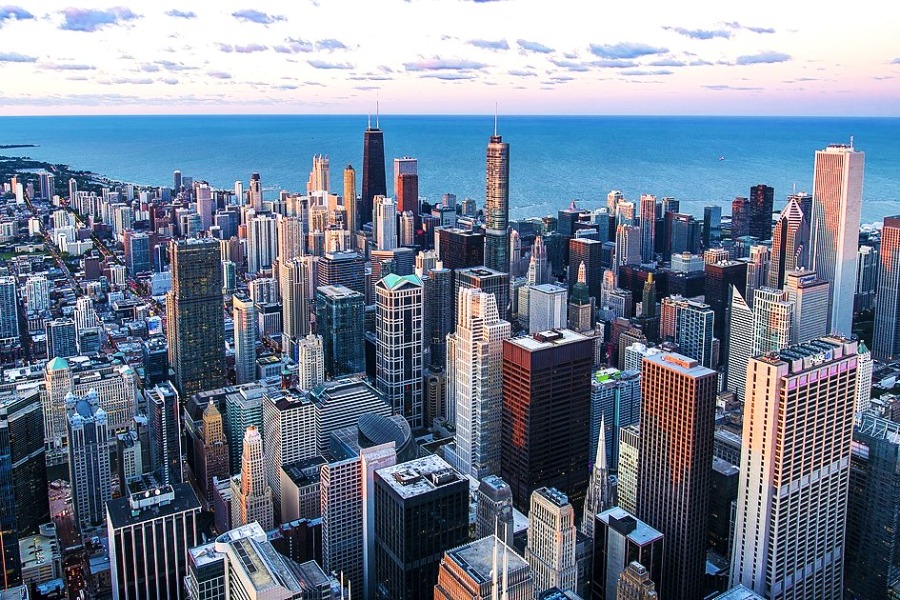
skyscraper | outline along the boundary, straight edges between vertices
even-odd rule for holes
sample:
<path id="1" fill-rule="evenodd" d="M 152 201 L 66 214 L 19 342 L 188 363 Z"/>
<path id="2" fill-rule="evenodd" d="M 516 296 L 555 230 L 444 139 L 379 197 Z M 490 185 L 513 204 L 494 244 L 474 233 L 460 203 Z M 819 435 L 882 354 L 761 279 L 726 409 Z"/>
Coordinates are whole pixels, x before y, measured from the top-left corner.
<path id="1" fill-rule="evenodd" d="M 201 504 L 189 483 L 163 486 L 110 500 L 106 507 L 105 515 L 109 547 L 110 571 L 114 598 L 179 599 L 187 597 L 183 579 L 188 573 L 188 551 L 199 542 L 199 520 Z"/>
<path id="2" fill-rule="evenodd" d="M 270 390 L 263 396 L 263 430 L 265 434 L 264 478 L 276 523 L 282 522 L 282 502 L 281 471 L 283 466 L 313 457 L 317 450 L 317 431 L 314 405 L 307 393 L 293 389 L 285 390 Z M 250 433 L 250 428 L 245 436 L 245 451 L 248 437 Z M 244 476 L 242 469 L 242 481 Z"/>
<path id="3" fill-rule="evenodd" d="M 274 214 L 256 214 L 247 225 L 247 273 L 254 276 L 261 271 L 271 269 L 273 263 L 278 255 L 278 249 L 277 220 Z"/>
<path id="4" fill-rule="evenodd" d="M 0 341 L 8 343 L 11 342 L 18 343 L 19 339 L 19 326 L 18 311 L 17 286 L 15 277 L 8 276 L 4 276 L 0 278 Z"/>
<path id="5" fill-rule="evenodd" d="M 176 388 L 185 397 L 201 391 L 220 388 L 225 379 L 225 353 L 222 284 L 223 280 L 218 245 L 215 239 L 190 239 L 181 241 L 173 241 L 170 248 L 172 280 L 172 289 L 167 295 L 166 302 L 169 361 L 174 370 Z"/>
<path id="6" fill-rule="evenodd" d="M 374 128 L 371 127 L 371 119 L 366 129 L 364 137 L 362 185 L 362 195 L 359 202 L 358 221 L 359 226 L 372 221 L 375 196 L 387 196 L 385 166 L 384 143 L 383 131 L 379 127 L 379 118 L 376 110 L 376 123 Z"/>
<path id="7" fill-rule="evenodd" d="M 318 330 L 323 339 L 325 374 L 327 378 L 336 378 L 365 372 L 365 359 L 364 346 L 358 342 L 364 337 L 365 303 L 363 295 L 343 286 L 321 286 L 316 291 L 316 309 Z"/>
<path id="8" fill-rule="evenodd" d="M 101 524 L 105 518 L 105 503 L 111 499 L 111 475 L 107 428 L 108 422 L 106 413 L 100 406 L 97 393 L 92 390 L 83 396 L 67 395 L 65 400 L 68 417 L 68 441 L 69 473 L 72 484 L 72 503 L 74 510 L 74 523 L 82 535 L 86 535 L 95 527 Z"/>
<path id="9" fill-rule="evenodd" d="M 245 525 L 255 521 L 259 523 L 266 532 L 274 526 L 272 491 L 266 482 L 262 440 L 259 430 L 253 426 L 249 426 L 244 435 L 240 478 L 236 477 L 231 480 L 232 512 L 232 522 L 233 526 Z"/>
<path id="10" fill-rule="evenodd" d="M 844 572 L 846 597 L 867 598 L 890 598 L 889 588 L 894 587 L 900 573 L 900 565 L 895 558 L 900 550 L 900 533 L 896 526 L 900 511 L 900 507 L 896 500 L 900 495 L 900 423 L 879 416 L 873 412 L 856 414 L 849 474 L 849 496 L 847 501 L 846 558 Z"/>
<path id="11" fill-rule="evenodd" d="M 485 233 L 452 228 L 438 228 L 436 248 L 440 259 L 447 269 L 460 269 L 477 267 L 485 264 Z"/>
<path id="12" fill-rule="evenodd" d="M 770 254 L 768 246 L 758 245 L 752 245 L 750 249 L 749 257 L 745 259 L 747 267 L 745 290 L 745 295 L 749 299 L 754 297 L 754 290 L 768 285 L 768 275 L 770 264 Z"/>
<path id="13" fill-rule="evenodd" d="M 744 399 L 744 386 L 748 361 L 753 353 L 752 348 L 754 336 L 754 312 L 736 288 L 733 285 L 729 310 L 727 366 L 726 371 L 726 389 L 735 392 L 740 400 Z"/>
<path id="14" fill-rule="evenodd" d="M 478 539 L 492 535 L 497 535 L 507 546 L 513 543 L 515 529 L 512 494 L 508 484 L 496 475 L 489 475 L 481 480 L 477 493 L 475 538 Z"/>
<path id="15" fill-rule="evenodd" d="M 75 323 L 72 319 L 64 318 L 60 318 L 47 322 L 45 326 L 47 351 L 47 358 L 52 359 L 56 357 L 66 358 L 78 355 Z"/>
<path id="16" fill-rule="evenodd" d="M 736 197 L 732 203 L 732 217 L 731 238 L 735 239 L 749 235 L 751 215 L 751 206 L 747 198 L 743 197 Z"/>
<path id="17" fill-rule="evenodd" d="M 376 387 L 397 414 L 403 415 L 414 429 L 424 426 L 423 381 L 422 377 L 423 363 L 423 282 L 416 275 L 400 276 L 391 273 L 376 283 Z"/>
<path id="18" fill-rule="evenodd" d="M 656 205 L 656 197 L 653 195 L 643 194 L 640 200 L 641 253 L 641 262 L 646 264 L 653 261 L 655 253 Z"/>
<path id="19" fill-rule="evenodd" d="M 351 237 L 355 235 L 358 230 L 358 200 L 356 190 L 356 174 L 351 164 L 349 164 L 345 167 L 343 175 L 344 191 L 343 202 L 347 217 L 347 224 L 346 228 L 350 233 Z"/>
<path id="20" fill-rule="evenodd" d="M 748 386 L 744 424 L 734 549 L 731 564 L 731 585 L 743 585 L 764 596 L 774 598 L 841 598 L 843 593 L 844 544 L 857 366 L 857 341 L 828 337 L 752 358 L 748 367 Z"/>
<path id="21" fill-rule="evenodd" d="M 374 210 L 373 221 L 376 245 L 377 250 L 392 250 L 396 248 L 398 244 L 397 227 L 397 206 L 392 198 L 384 196 L 376 196 L 373 201 L 374 203 Z"/>
<path id="22" fill-rule="evenodd" d="M 792 321 L 791 344 L 803 343 L 826 335 L 829 311 L 830 291 L 829 284 L 811 271 L 798 270 L 787 273 L 784 283 L 783 288 L 787 293 L 787 298 L 794 303 L 794 315 Z"/>
<path id="23" fill-rule="evenodd" d="M 297 363 L 298 367 L 297 378 L 297 386 L 302 390 L 309 391 L 324 380 L 324 360 L 323 337 L 312 333 L 297 341 Z"/>
<path id="24" fill-rule="evenodd" d="M 195 469 L 195 479 L 200 490 L 206 500 L 211 503 L 213 497 L 214 479 L 226 480 L 230 477 L 229 450 L 224 428 L 224 421 L 221 413 L 214 402 L 211 401 L 203 411 L 200 435 L 195 444 L 202 445 L 196 453 L 199 455 Z"/>
<path id="25" fill-rule="evenodd" d="M 502 404 L 502 343 L 511 335 L 511 325 L 499 317 L 495 296 L 476 289 L 460 289 L 459 294 L 456 332 L 448 337 L 448 347 L 452 355 L 448 364 L 448 385 L 454 388 L 450 396 L 455 399 L 456 449 L 457 469 L 478 479 L 500 471 L 500 444 Z"/>
<path id="26" fill-rule="evenodd" d="M 800 267 L 808 267 L 809 224 L 808 215 L 803 214 L 798 201 L 794 198 L 790 198 L 777 220 L 773 230 L 771 257 L 768 278 L 768 287 L 781 288 L 784 284 L 786 274 Z"/>
<path id="27" fill-rule="evenodd" d="M 872 352 L 874 359 L 890 361 L 900 358 L 900 215 L 884 218 L 879 254 L 880 262 L 875 309 L 874 335 Z"/>
<path id="28" fill-rule="evenodd" d="M 147 392 L 148 425 L 150 430 L 151 466 L 159 484 L 170 484 L 181 483 L 183 479 L 180 417 L 181 403 L 177 392 L 171 382 L 167 381 L 157 385 Z"/>
<path id="29" fill-rule="evenodd" d="M 430 597 L 437 582 L 439 565 L 445 550 L 463 544 L 468 539 L 468 481 L 436 454 L 404 463 L 379 469 L 374 474 L 375 496 L 375 561 L 377 582 L 376 599 L 409 600 Z M 416 523 L 416 527 L 407 527 L 406 523 Z"/>
<path id="30" fill-rule="evenodd" d="M 849 335 L 852 328 L 852 311 L 858 256 L 858 244 L 865 154 L 849 145 L 829 145 L 826 149 L 816 151 L 811 221 L 811 267 L 831 285 L 831 297 L 829 331 Z"/>
<path id="31" fill-rule="evenodd" d="M 749 224 L 749 235 L 755 237 L 761 241 L 772 239 L 772 220 L 774 197 L 774 188 L 764 184 L 760 184 L 750 188 L 749 201 L 751 208 L 751 216 Z"/>
<path id="32" fill-rule="evenodd" d="M 260 176 L 259 173 L 253 173 L 251 175 L 249 185 L 249 203 L 253 210 L 258 213 L 262 211 L 263 207 L 263 195 Z"/>
<path id="33" fill-rule="evenodd" d="M 594 344 L 592 339 L 566 329 L 542 332 L 532 336 L 508 339 L 503 342 L 503 397 L 501 465 L 501 477 L 511 486 L 515 507 L 524 512 L 528 510 L 531 492 L 540 487 L 554 487 L 568 496 L 576 511 L 581 511 L 588 480 L 590 400 L 590 382 Z"/>
<path id="34" fill-rule="evenodd" d="M 622 576 L 629 570 L 629 566 L 637 563 L 643 572 L 643 579 L 649 581 L 651 586 L 660 583 L 663 570 L 664 547 L 664 538 L 663 534 L 636 518 L 628 511 L 619 507 L 614 507 L 596 516 L 594 527 L 594 549 L 592 582 L 593 600 L 617 600 L 617 589 Z M 637 596 L 637 600 L 644 600 L 642 596 Z"/>
<path id="35" fill-rule="evenodd" d="M 714 331 L 715 315 L 709 305 L 692 300 L 681 299 L 675 303 L 674 326 L 674 340 L 679 348 L 679 353 L 699 361 L 701 365 L 710 368 L 715 368 L 718 357 L 714 356 Z"/>
<path id="36" fill-rule="evenodd" d="M 236 384 L 246 383 L 256 380 L 256 344 L 258 336 L 257 311 L 254 304 L 249 297 L 242 293 L 237 293 L 232 297 L 233 309 L 235 368 Z"/>
<path id="37" fill-rule="evenodd" d="M 621 573 L 616 586 L 616 600 L 656 600 L 658 595 L 655 589 L 655 584 L 650 577 L 649 571 L 638 562 L 632 561 Z"/>
<path id="38" fill-rule="evenodd" d="M 437 583 L 433 596 L 435 600 L 486 600 L 497 597 L 506 600 L 531 600 L 533 596 L 531 568 L 514 550 L 492 533 L 446 552 L 440 564 Z"/>
<path id="39" fill-rule="evenodd" d="M 425 326 L 424 341 L 430 348 L 430 363 L 432 367 L 444 368 L 447 363 L 447 346 L 446 339 L 451 330 L 454 317 L 452 313 L 454 304 L 453 291 L 452 272 L 438 260 L 434 267 L 425 272 L 424 283 L 424 294 Z"/>
<path id="40" fill-rule="evenodd" d="M 787 292 L 772 288 L 760 288 L 755 291 L 752 309 L 754 314 L 753 335 L 750 341 L 752 346 L 751 355 L 777 351 L 790 345 L 794 314 L 794 303 L 790 300 Z"/>
<path id="41" fill-rule="evenodd" d="M 564 590 L 575 590 L 577 577 L 575 556 L 576 534 L 574 511 L 566 495 L 553 488 L 540 487 L 531 494 L 529 516 L 529 533 L 525 556 L 532 570 L 534 597 L 540 597 L 542 593 L 554 587 Z"/>
<path id="42" fill-rule="evenodd" d="M 394 158 L 394 193 L 397 204 L 397 212 L 401 214 L 408 211 L 415 215 L 419 215 L 418 190 L 419 192 L 418 180 L 417 159 L 409 157 Z"/>
<path id="43" fill-rule="evenodd" d="M 710 476 L 711 471 L 717 380 L 716 372 L 702 366 L 695 360 L 672 352 L 644 357 L 642 367 L 642 403 L 640 419 L 640 455 L 637 517 L 664 534 L 666 547 L 660 591 L 662 597 L 692 599 L 701 597 L 704 579 Z"/>
<path id="44" fill-rule="evenodd" d="M 284 337 L 289 343 L 306 335 L 310 332 L 310 312 L 312 307 L 314 291 L 316 287 L 317 261 L 316 257 L 310 256 L 300 256 L 288 260 L 280 264 L 279 273 L 283 318 L 283 331 Z"/>
<path id="45" fill-rule="evenodd" d="M 585 265 L 586 282 L 589 295 L 599 302 L 601 293 L 603 270 L 601 263 L 601 258 L 603 244 L 599 241 L 586 238 L 574 238 L 569 241 L 569 265 L 568 282 L 570 295 L 576 281 L 581 263 Z"/>
<path id="46" fill-rule="evenodd" d="M 502 141 L 502 136 L 497 134 L 495 118 L 495 130 L 488 143 L 486 158 L 485 229 L 485 267 L 505 273 L 509 273 L 509 253 L 508 228 L 509 206 L 509 144 Z"/>
<path id="47" fill-rule="evenodd" d="M 875 298 L 877 291 L 877 281 L 879 270 L 878 253 L 873 246 L 865 245 L 860 245 L 859 250 L 856 291 L 854 302 L 854 312 L 873 310 L 875 304 Z"/>
<path id="48" fill-rule="evenodd" d="M 705 301 L 713 310 L 715 314 L 715 321 L 714 325 L 715 337 L 725 339 L 725 327 L 728 322 L 726 311 L 732 301 L 732 285 L 742 297 L 745 293 L 747 263 L 736 261 L 727 260 L 713 263 L 707 263 L 705 267 Z"/>

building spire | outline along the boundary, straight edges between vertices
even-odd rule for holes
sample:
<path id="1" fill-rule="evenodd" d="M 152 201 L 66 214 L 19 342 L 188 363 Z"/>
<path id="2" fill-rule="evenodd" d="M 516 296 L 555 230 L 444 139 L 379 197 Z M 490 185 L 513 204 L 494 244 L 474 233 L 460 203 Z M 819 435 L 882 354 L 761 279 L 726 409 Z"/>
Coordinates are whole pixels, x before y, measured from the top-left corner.
<path id="1" fill-rule="evenodd" d="M 376 129 L 380 129 L 380 116 L 379 105 L 379 101 L 380 100 L 376 99 Z"/>
<path id="2" fill-rule="evenodd" d="M 581 260 L 579 267 L 577 277 L 577 283 L 586 284 L 586 269 L 585 262 Z"/>
<path id="3" fill-rule="evenodd" d="M 493 134 L 495 138 L 498 134 L 498 104 L 499 103 L 495 102 L 494 126 L 494 130 Z"/>

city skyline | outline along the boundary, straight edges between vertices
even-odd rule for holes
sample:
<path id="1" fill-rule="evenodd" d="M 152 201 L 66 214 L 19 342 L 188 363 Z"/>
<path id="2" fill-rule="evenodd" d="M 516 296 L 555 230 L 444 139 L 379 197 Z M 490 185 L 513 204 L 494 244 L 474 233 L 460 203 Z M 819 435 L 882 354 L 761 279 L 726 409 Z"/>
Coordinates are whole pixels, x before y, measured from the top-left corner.
<path id="1" fill-rule="evenodd" d="M 273 2 L 253 4 L 229 1 L 210 8 L 195 2 L 160 6 L 109 6 L 51 0 L 38 6 L 8 5 L 0 8 L 0 74 L 19 83 L 0 92 L 0 104 L 8 114 L 346 113 L 358 114 L 373 110 L 377 98 L 391 114 L 485 114 L 497 103 L 504 114 L 709 114 L 898 115 L 900 52 L 891 36 L 900 7 L 879 7 L 880 19 L 872 21 L 863 7 L 833 15 L 769 1 L 739 7 L 709 3 L 690 12 L 676 5 L 604 7 L 603 19 L 573 18 L 587 7 L 571 0 L 549 12 L 536 0 L 391 0 L 377 3 L 312 1 L 286 6 Z M 834 43 L 865 35 L 866 45 Z"/>

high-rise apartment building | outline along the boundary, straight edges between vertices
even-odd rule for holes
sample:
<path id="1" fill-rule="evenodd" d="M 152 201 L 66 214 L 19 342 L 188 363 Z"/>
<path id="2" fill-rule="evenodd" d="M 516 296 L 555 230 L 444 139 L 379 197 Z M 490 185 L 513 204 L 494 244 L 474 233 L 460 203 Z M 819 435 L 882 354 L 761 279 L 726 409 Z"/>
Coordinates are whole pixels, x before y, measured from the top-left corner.
<path id="1" fill-rule="evenodd" d="M 365 131 L 364 138 L 362 184 L 362 195 L 359 202 L 358 221 L 360 226 L 371 221 L 373 214 L 375 196 L 387 196 L 385 165 L 384 144 L 384 133 L 379 127 L 379 120 L 376 113 L 376 123 L 373 129 L 370 121 Z"/>
<path id="2" fill-rule="evenodd" d="M 576 547 L 575 513 L 566 495 L 553 488 L 540 487 L 531 494 L 529 517 L 529 536 L 524 556 L 532 570 L 534 597 L 540 597 L 542 593 L 554 587 L 564 590 L 575 590 L 577 575 L 575 555 Z"/>
<path id="3" fill-rule="evenodd" d="M 275 215 L 263 213 L 255 215 L 247 224 L 247 273 L 252 276 L 262 271 L 271 269 L 273 263 L 278 255 L 277 219 Z"/>
<path id="4" fill-rule="evenodd" d="M 588 479 L 590 400 L 594 344 L 592 339 L 566 329 L 542 332 L 528 337 L 512 338 L 503 342 L 503 398 L 501 464 L 501 477 L 511 486 L 515 507 L 524 512 L 528 510 L 531 492 L 540 487 L 554 487 L 568 496 L 576 511 L 581 511 Z"/>
<path id="5" fill-rule="evenodd" d="M 641 253 L 641 263 L 648 263 L 652 262 L 655 256 L 655 242 L 656 220 L 657 203 L 654 195 L 643 194 L 640 200 Z"/>
<path id="6" fill-rule="evenodd" d="M 255 426 L 249 426 L 244 435 L 240 477 L 231 478 L 231 503 L 232 525 L 239 526 L 254 522 L 258 522 L 266 532 L 274 527 L 272 490 L 267 484 L 261 434 Z"/>
<path id="7" fill-rule="evenodd" d="M 750 249 L 749 257 L 743 259 L 747 264 L 747 268 L 745 289 L 745 293 L 748 299 L 753 298 L 755 290 L 768 285 L 768 275 L 770 264 L 770 254 L 769 247 L 761 245 L 752 245 Z"/>
<path id="8" fill-rule="evenodd" d="M 594 544 L 592 586 L 592 600 L 616 600 L 621 579 L 626 572 L 630 571 L 630 565 L 637 563 L 643 572 L 641 579 L 649 581 L 651 586 L 661 584 L 664 553 L 664 538 L 663 534 L 635 517 L 631 512 L 619 507 L 614 507 L 597 515 L 594 520 Z M 636 596 L 639 600 L 644 597 Z"/>
<path id="9" fill-rule="evenodd" d="M 857 367 L 857 342 L 839 338 L 827 337 L 752 358 L 747 369 L 748 379 L 733 554 L 731 564 L 731 585 L 741 584 L 768 598 L 841 598 L 843 594 L 844 545 Z"/>
<path id="10" fill-rule="evenodd" d="M 397 212 L 401 214 L 408 211 L 415 215 L 419 215 L 419 195 L 417 159 L 408 157 L 394 158 L 394 193 L 397 203 Z"/>
<path id="11" fill-rule="evenodd" d="M 896 526 L 900 513 L 897 499 L 900 495 L 900 424 L 880 416 L 873 412 L 856 414 L 851 453 L 845 548 L 844 586 L 845 597 L 866 598 L 891 598 L 890 588 L 896 589 L 896 583 L 900 577 L 900 565 L 896 559 L 900 550 L 900 533 Z"/>
<path id="12" fill-rule="evenodd" d="M 317 431 L 314 404 L 306 393 L 294 389 L 282 390 L 269 390 L 263 397 L 263 430 L 265 434 L 264 478 L 266 487 L 270 490 L 270 499 L 274 512 L 276 522 L 281 522 L 283 491 L 281 485 L 281 471 L 283 466 L 313 457 L 317 452 Z"/>
<path id="13" fill-rule="evenodd" d="M 421 279 L 415 275 L 401 276 L 390 274 L 376 283 L 376 387 L 397 414 L 404 416 L 413 428 L 423 427 L 424 423 L 423 382 L 422 376 L 423 364 L 423 284 Z"/>
<path id="14" fill-rule="evenodd" d="M 358 213 L 358 199 L 356 189 L 356 172 L 350 163 L 344 168 L 343 179 L 343 201 L 347 219 L 346 228 L 349 232 L 354 237 L 359 228 Z"/>
<path id="15" fill-rule="evenodd" d="M 502 136 L 497 134 L 495 122 L 495 130 L 488 143 L 486 155 L 485 229 L 485 267 L 505 273 L 509 273 L 509 243 L 508 230 L 509 208 L 509 144 L 502 141 Z"/>
<path id="16" fill-rule="evenodd" d="M 170 364 L 174 370 L 174 383 L 179 392 L 185 397 L 201 391 L 215 389 L 221 386 L 225 379 L 225 350 L 222 288 L 223 284 L 218 245 L 215 239 L 174 240 L 170 247 L 172 282 L 172 289 L 166 296 L 167 332 Z"/>
<path id="17" fill-rule="evenodd" d="M 826 149 L 816 151 L 812 205 L 810 220 L 811 238 L 811 268 L 831 285 L 831 297 L 829 331 L 850 336 L 852 327 L 852 309 L 858 258 L 858 246 L 865 154 L 850 145 L 829 145 Z"/>
<path id="18" fill-rule="evenodd" d="M 323 337 L 311 333 L 297 342 L 297 386 L 302 390 L 309 391 L 325 379 Z"/>
<path id="19" fill-rule="evenodd" d="M 253 172 L 250 177 L 248 195 L 249 193 L 249 201 L 248 203 L 253 210 L 257 213 L 261 212 L 263 208 L 263 192 L 259 173 Z"/>
<path id="20" fill-rule="evenodd" d="M 511 325 L 500 318 L 493 294 L 470 288 L 459 290 L 457 323 L 455 333 L 448 335 L 448 385 L 454 389 L 447 395 L 455 400 L 456 447 L 456 469 L 479 480 L 486 475 L 500 473 L 500 461 L 502 398 L 502 344 L 511 335 Z"/>
<path id="21" fill-rule="evenodd" d="M 640 460 L 638 476 L 637 517 L 664 534 L 666 547 L 660 590 L 661 597 L 680 598 L 700 598 L 702 593 L 705 564 L 709 494 L 717 383 L 717 373 L 700 365 L 698 361 L 675 353 L 664 353 L 645 357 L 642 366 L 642 403 L 640 419 Z"/>
<path id="22" fill-rule="evenodd" d="M 437 581 L 440 562 L 445 550 L 456 547 L 466 542 L 468 537 L 468 481 L 437 455 L 431 455 L 404 463 L 379 469 L 374 474 L 375 540 L 376 598 L 399 600 L 427 598 L 432 594 Z M 416 527 L 407 527 L 406 523 L 416 523 Z"/>
<path id="23" fill-rule="evenodd" d="M 767 283 L 769 287 L 780 288 L 784 285 L 786 274 L 802 267 L 808 267 L 809 239 L 809 224 L 808 215 L 803 214 L 798 201 L 792 197 L 777 219 L 772 234 L 771 258 Z"/>
<path id="24" fill-rule="evenodd" d="M 310 312 L 312 308 L 317 279 L 317 258 L 312 256 L 299 256 L 279 263 L 279 278 L 282 303 L 283 323 L 283 335 L 290 343 L 310 333 Z"/>
<path id="25" fill-rule="evenodd" d="M 109 545 L 110 570 L 113 598 L 180 599 L 188 597 L 184 583 L 188 570 L 188 552 L 200 539 L 199 520 L 201 505 L 191 485 L 179 483 L 175 485 L 166 485 L 111 500 L 106 504 L 105 515 Z"/>
<path id="26" fill-rule="evenodd" d="M 373 220 L 376 248 L 379 250 L 394 250 L 398 245 L 397 222 L 397 207 L 393 198 L 384 196 L 376 196 L 374 200 L 374 209 Z"/>
<path id="27" fill-rule="evenodd" d="M 18 343 L 19 335 L 18 302 L 17 295 L 17 286 L 15 277 L 9 276 L 1 276 L 0 281 L 0 321 L 0 341 L 5 342 L 13 341 Z"/>
<path id="28" fill-rule="evenodd" d="M 751 217 L 749 221 L 749 231 L 748 235 L 755 237 L 761 241 L 772 239 L 772 220 L 774 197 L 774 188 L 764 184 L 760 184 L 750 188 L 749 201 L 751 208 Z"/>
<path id="29" fill-rule="evenodd" d="M 872 352 L 875 359 L 890 361 L 900 358 L 900 215 L 884 218 L 879 253 L 880 262 L 875 309 L 874 337 Z"/>
<path id="30" fill-rule="evenodd" d="M 58 318 L 47 322 L 45 327 L 47 354 L 48 361 L 56 357 L 67 358 L 78 355 L 76 328 L 74 320 L 67 318 Z"/>
<path id="31" fill-rule="evenodd" d="M 233 312 L 234 336 L 235 375 L 237 384 L 247 383 L 256 380 L 256 346 L 258 335 L 257 312 L 255 305 L 248 296 L 242 293 L 235 293 L 232 298 Z"/>
<path id="32" fill-rule="evenodd" d="M 879 253 L 873 246 L 861 245 L 859 249 L 856 290 L 854 301 L 854 312 L 873 310 L 875 304 L 875 298 L 877 291 L 877 281 L 879 270 Z"/>
<path id="33" fill-rule="evenodd" d="M 151 463 L 152 471 L 160 484 L 174 484 L 183 482 L 181 432 L 180 418 L 181 414 L 181 402 L 177 391 L 170 381 L 165 381 L 146 392 L 147 400 L 147 417 L 150 435 Z"/>
<path id="34" fill-rule="evenodd" d="M 830 294 L 830 287 L 828 283 L 817 276 L 814 272 L 799 270 L 786 273 L 783 289 L 787 292 L 787 297 L 794 305 L 794 315 L 792 321 L 791 344 L 801 343 L 824 336 L 828 333 L 826 328 L 828 322 Z"/>
<path id="35" fill-rule="evenodd" d="M 447 335 L 452 331 L 451 327 L 454 320 L 453 309 L 454 304 L 453 291 L 453 273 L 439 261 L 433 267 L 423 272 L 424 292 L 424 322 L 425 326 L 424 341 L 430 350 L 430 366 L 443 369 L 447 363 Z"/>
<path id="36" fill-rule="evenodd" d="M 70 393 L 65 399 L 68 418 L 68 451 L 70 480 L 72 484 L 72 504 L 74 511 L 74 523 L 83 536 L 105 521 L 105 503 L 111 499 L 111 474 L 107 427 L 108 421 L 106 413 L 100 406 L 96 392 L 91 391 L 83 396 L 76 396 Z"/>

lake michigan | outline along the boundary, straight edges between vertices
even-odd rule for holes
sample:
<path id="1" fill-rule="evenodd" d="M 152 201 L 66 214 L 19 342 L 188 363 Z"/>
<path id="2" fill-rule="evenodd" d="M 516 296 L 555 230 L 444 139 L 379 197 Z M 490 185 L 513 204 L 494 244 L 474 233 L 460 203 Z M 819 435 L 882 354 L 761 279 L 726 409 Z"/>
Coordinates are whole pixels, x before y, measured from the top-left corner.
<path id="1" fill-rule="evenodd" d="M 856 148 L 866 153 L 862 223 L 880 221 L 884 216 L 900 213 L 900 118 L 696 117 L 500 116 L 499 132 L 510 145 L 510 218 L 554 214 L 575 198 L 584 209 L 602 206 L 609 190 L 622 190 L 628 199 L 637 200 L 642 193 L 679 198 L 682 211 L 700 216 L 705 205 L 721 204 L 728 215 L 733 197 L 747 195 L 751 186 L 762 183 L 775 187 L 777 210 L 793 189 L 811 192 L 815 151 L 833 143 L 848 143 L 853 135 Z M 220 188 L 232 188 L 235 180 L 248 181 L 251 172 L 259 172 L 269 198 L 278 190 L 304 191 L 314 153 L 330 157 L 332 191 L 342 193 L 342 170 L 351 163 L 361 179 L 362 145 L 367 116 L 213 115 L 207 116 L 124 116 L 0 117 L 0 144 L 37 144 L 35 148 L 1 150 L 0 154 L 21 155 L 95 172 L 119 180 L 150 185 L 172 185 L 173 169 Z M 484 203 L 485 147 L 493 129 L 493 116 L 381 116 L 389 183 L 393 157 L 410 156 L 418 159 L 420 195 L 434 203 L 446 191 Z"/>

